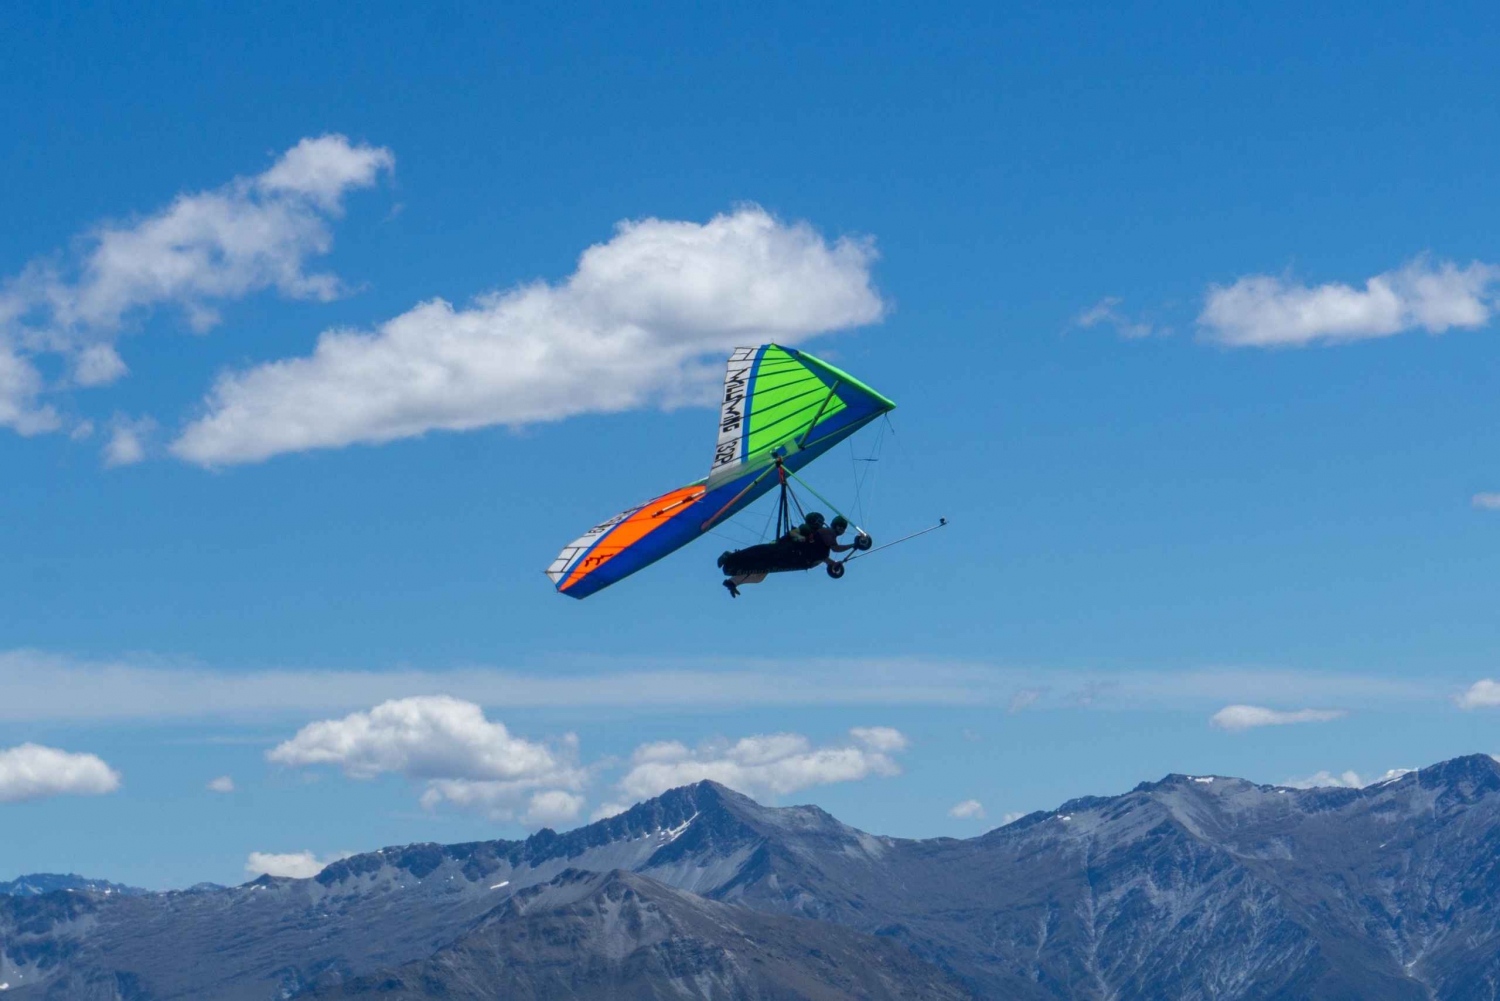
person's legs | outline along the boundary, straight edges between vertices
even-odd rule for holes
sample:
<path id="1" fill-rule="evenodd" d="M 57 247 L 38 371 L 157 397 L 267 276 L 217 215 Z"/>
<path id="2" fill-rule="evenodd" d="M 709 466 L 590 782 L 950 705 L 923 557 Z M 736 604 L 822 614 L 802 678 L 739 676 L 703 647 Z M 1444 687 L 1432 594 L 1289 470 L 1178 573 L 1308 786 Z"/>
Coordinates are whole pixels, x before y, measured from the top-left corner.
<path id="1" fill-rule="evenodd" d="M 735 575 L 726 579 L 723 583 L 732 597 L 739 597 L 738 584 L 759 583 L 765 580 L 766 573 L 748 573 Z"/>

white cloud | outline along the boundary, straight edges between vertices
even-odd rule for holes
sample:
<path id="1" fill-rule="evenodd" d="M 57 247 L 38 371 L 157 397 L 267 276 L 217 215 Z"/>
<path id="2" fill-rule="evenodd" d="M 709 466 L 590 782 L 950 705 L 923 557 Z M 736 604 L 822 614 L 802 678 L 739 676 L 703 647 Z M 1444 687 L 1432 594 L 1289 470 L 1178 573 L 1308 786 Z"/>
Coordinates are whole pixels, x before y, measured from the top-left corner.
<path id="1" fill-rule="evenodd" d="M 373 185 L 382 171 L 392 169 L 395 160 L 388 149 L 352 144 L 340 134 L 302 140 L 257 178 L 235 180 L 216 190 L 178 196 L 169 207 L 126 225 L 102 225 L 89 236 L 76 281 L 66 281 L 54 272 L 35 271 L 19 285 L 35 287 L 48 323 L 63 330 L 111 331 L 118 328 L 131 311 L 169 302 L 183 308 L 195 330 L 207 329 L 218 321 L 207 303 L 273 288 L 293 298 L 331 299 L 341 291 L 338 279 L 330 274 L 304 273 L 306 258 L 327 253 L 333 244 L 326 217 L 339 214 L 342 195 L 349 190 Z"/>
<path id="2" fill-rule="evenodd" d="M 886 753 L 896 753 L 906 750 L 910 745 L 909 739 L 900 731 L 890 727 L 855 727 L 848 732 L 858 742 L 873 750 Z"/>
<path id="3" fill-rule="evenodd" d="M 353 778 L 368 779 L 385 772 L 394 772 L 410 778 L 465 778 L 483 780 L 511 780 L 556 768 L 557 762 L 545 746 L 512 736 L 503 724 L 486 720 L 479 705 L 447 696 L 420 696 L 384 702 L 368 712 L 356 712 L 338 720 L 325 720 L 306 725 L 291 739 L 276 746 L 266 756 L 273 762 L 296 766 L 335 764 Z"/>
<path id="4" fill-rule="evenodd" d="M 419 696 L 387 701 L 369 711 L 305 725 L 294 737 L 266 752 L 269 761 L 290 766 L 336 765 L 352 778 L 367 779 L 390 772 L 427 785 L 420 801 L 429 809 L 445 802 L 482 811 L 497 819 L 576 817 L 584 801 L 564 790 L 581 788 L 587 777 L 571 758 L 577 748 L 577 739 L 569 734 L 556 749 L 512 735 L 502 723 L 488 721 L 479 705 L 447 696 Z"/>
<path id="5" fill-rule="evenodd" d="M 984 808 L 979 800 L 969 799 L 956 804 L 947 812 L 950 817 L 958 819 L 970 819 L 983 820 L 986 815 Z"/>
<path id="6" fill-rule="evenodd" d="M 1002 817 L 1002 826 L 1012 823 L 1026 815 L 1024 812 L 1007 812 Z"/>
<path id="7" fill-rule="evenodd" d="M 1377 778 L 1366 780 L 1353 770 L 1347 770 L 1337 774 L 1324 769 L 1304 778 L 1289 779 L 1281 783 L 1282 786 L 1301 789 L 1322 788 L 1369 788 L 1400 779 L 1400 778 L 1417 770 L 1409 768 L 1391 768 Z"/>
<path id="8" fill-rule="evenodd" d="M 1467 710 L 1500 706 L 1500 683 L 1488 678 L 1473 683 L 1464 693 L 1457 697 L 1455 701 L 1460 708 Z"/>
<path id="9" fill-rule="evenodd" d="M 1352 788 L 1361 788 L 1365 784 L 1357 773 L 1351 770 L 1336 775 L 1325 770 L 1321 770 L 1313 775 L 1299 779 L 1289 779 L 1281 784 L 1286 787 L 1302 789 L 1331 787 Z"/>
<path id="10" fill-rule="evenodd" d="M 1100 699 L 1091 711 L 1176 708 L 1207 711 L 1274 692 L 1283 700 L 1357 708 L 1449 704 L 1459 683 L 1451 678 L 1427 677 L 1405 679 L 1264 666 L 1091 673 L 1071 669 L 899 658 L 720 658 L 708 665 L 697 659 L 660 658 L 653 664 L 623 658 L 572 664 L 573 669 L 524 671 L 482 666 L 452 669 L 350 670 L 222 670 L 196 663 L 137 655 L 127 659 L 88 660 L 36 650 L 18 649 L 0 652 L 0 720 L 252 717 L 342 713 L 420 692 L 445 691 L 466 701 L 509 708 L 619 706 L 677 707 L 954 705 L 1006 708 L 1019 688 L 1052 686 L 1064 691 L 1112 682 L 1108 699 Z"/>
<path id="11" fill-rule="evenodd" d="M 1132 319 L 1119 308 L 1123 300 L 1119 297 L 1109 296 L 1102 299 L 1093 306 L 1077 315 L 1073 321 L 1076 326 L 1087 329 L 1103 324 L 1114 328 L 1119 335 L 1127 339 L 1137 339 L 1147 337 L 1158 332 L 1153 324 L 1139 319 Z"/>
<path id="12" fill-rule="evenodd" d="M 537 786 L 564 783 L 573 789 L 582 788 L 586 775 L 581 770 L 557 775 L 508 781 L 460 779 L 428 779 L 420 799 L 423 809 L 432 810 L 444 804 L 482 813 L 492 820 L 542 826 L 556 821 L 555 814 L 560 810 L 568 814 L 563 820 L 575 818 L 584 802 L 582 797 L 562 789 L 551 789 L 533 792 Z M 537 821 L 544 815 L 555 819 Z"/>
<path id="13" fill-rule="evenodd" d="M 231 776 L 227 775 L 223 775 L 213 779 L 207 784 L 206 788 L 210 791 L 218 793 L 232 793 L 235 789 L 235 785 Z"/>
<path id="14" fill-rule="evenodd" d="M 117 414 L 111 423 L 111 435 L 103 450 L 103 462 L 108 469 L 138 463 L 146 457 L 146 438 L 156 427 L 156 422 L 148 416 L 134 419 Z"/>
<path id="15" fill-rule="evenodd" d="M 770 340 L 795 340 L 880 320 L 886 306 L 871 286 L 872 242 L 844 238 L 830 245 L 807 224 L 783 224 L 758 207 L 748 206 L 701 223 L 653 219 L 620 223 L 612 240 L 585 250 L 574 273 L 558 285 L 537 282 L 481 296 L 467 309 L 431 299 L 367 332 L 339 328 L 322 333 L 312 355 L 275 361 L 221 377 L 205 401 L 205 415 L 187 427 L 171 448 L 180 458 L 207 466 L 251 462 L 284 453 L 406 438 L 436 429 L 459 430 L 495 425 L 519 426 L 584 414 L 708 401 L 728 348 Z"/>
<path id="16" fill-rule="evenodd" d="M 561 790 L 548 790 L 535 793 L 531 796 L 526 810 L 521 819 L 526 825 L 534 827 L 549 826 L 556 826 L 576 820 L 583 808 L 585 801 L 583 796 Z"/>
<path id="17" fill-rule="evenodd" d="M 496 781 L 461 779 L 430 779 L 420 801 L 424 808 L 433 809 L 444 803 L 479 812 L 496 821 L 515 821 L 529 827 L 558 826 L 577 820 L 586 802 L 582 795 L 562 789 L 548 789 L 528 792 L 540 783 L 566 782 L 575 788 L 582 785 L 584 773 L 579 770 L 535 779 Z"/>
<path id="18" fill-rule="evenodd" d="M 1198 321 L 1208 337 L 1228 345 L 1260 347 L 1302 346 L 1319 342 L 1335 343 L 1390 336 L 1419 327 L 1435 335 L 1452 327 L 1477 328 L 1489 322 L 1495 308 L 1493 286 L 1500 281 L 1500 266 L 1475 262 L 1463 268 L 1447 261 L 1436 264 L 1420 256 L 1397 269 L 1369 278 L 1361 290 L 1340 282 L 1311 286 L 1268 275 L 1243 276 L 1230 286 L 1211 286 Z"/>
<path id="19" fill-rule="evenodd" d="M 1029 688 L 1016 691 L 1012 696 L 1009 702 L 1008 711 L 1012 714 L 1018 713 L 1033 705 L 1041 698 L 1044 693 L 1042 689 Z"/>
<path id="20" fill-rule="evenodd" d="M 1307 709 L 1284 711 L 1250 705 L 1231 705 L 1223 708 L 1213 715 L 1210 721 L 1213 726 L 1224 730 L 1237 731 L 1266 726 L 1330 721 L 1346 715 L 1345 710 L 1327 710 Z"/>
<path id="21" fill-rule="evenodd" d="M 1478 509 L 1487 510 L 1500 510 L 1500 493 L 1477 493 L 1472 496 L 1471 501 L 1472 506 Z"/>
<path id="22" fill-rule="evenodd" d="M 615 802 L 604 802 L 590 814 L 590 822 L 595 822 L 615 816 L 625 812 L 630 808 L 632 804 Z"/>
<path id="23" fill-rule="evenodd" d="M 4 327 L 0 322 L 0 427 L 9 427 L 24 437 L 55 430 L 62 426 L 61 418 L 52 406 L 39 404 L 38 400 L 43 388 L 42 375 L 31 362 L 20 355 L 15 347 L 6 341 Z"/>
<path id="24" fill-rule="evenodd" d="M 245 872 L 253 878 L 265 875 L 303 879 L 313 878 L 328 865 L 351 856 L 352 852 L 339 852 L 319 859 L 313 852 L 305 850 L 300 852 L 280 853 L 250 852 L 245 865 Z"/>
<path id="25" fill-rule="evenodd" d="M 901 771 L 889 753 L 856 736 L 852 744 L 815 748 L 807 737 L 798 734 L 782 733 L 747 737 L 731 743 L 723 740 L 712 741 L 691 750 L 680 742 L 666 741 L 641 745 L 633 755 L 629 771 L 618 783 L 619 790 L 633 800 L 647 799 L 669 789 L 709 779 L 757 798 L 775 797 L 819 785 L 863 779 L 872 775 L 890 777 Z M 906 746 L 905 737 L 898 734 L 900 741 L 891 736 L 882 740 L 893 751 Z M 859 728 L 867 732 L 887 728 Z"/>
<path id="26" fill-rule="evenodd" d="M 0 422 L 24 434 L 57 429 L 63 423 L 53 409 L 39 402 L 45 388 L 32 358 L 53 354 L 63 358 L 74 386 L 103 386 L 123 376 L 128 369 L 113 343 L 133 318 L 163 304 L 178 306 L 194 331 L 205 331 L 220 320 L 212 304 L 271 288 L 293 298 L 332 299 L 343 289 L 334 274 L 306 272 L 307 259 L 327 253 L 333 244 L 328 222 L 342 213 L 342 197 L 351 190 L 372 185 L 395 161 L 388 149 L 352 144 L 340 134 L 302 140 L 257 177 L 239 178 L 214 190 L 179 195 L 169 206 L 143 217 L 97 226 L 78 241 L 73 255 L 35 261 L 0 286 Z"/>
<path id="27" fill-rule="evenodd" d="M 328 214 L 339 215 L 342 210 L 342 198 L 347 190 L 371 186 L 382 172 L 394 170 L 394 156 L 389 149 L 365 145 L 351 146 L 346 137 L 336 134 L 327 134 L 317 138 L 305 138 L 287 152 L 254 182 L 262 192 L 275 196 L 305 197 L 317 202 Z"/>
<path id="28" fill-rule="evenodd" d="M 73 376 L 74 382 L 81 386 L 89 387 L 109 384 L 127 373 L 127 367 L 113 345 L 106 343 L 96 343 L 78 350 L 72 359 L 74 368 Z"/>
<path id="29" fill-rule="evenodd" d="M 120 784 L 120 775 L 94 754 L 68 752 L 31 743 L 27 743 L 0 751 L 0 803 L 64 795 L 99 795 L 116 791 Z"/>

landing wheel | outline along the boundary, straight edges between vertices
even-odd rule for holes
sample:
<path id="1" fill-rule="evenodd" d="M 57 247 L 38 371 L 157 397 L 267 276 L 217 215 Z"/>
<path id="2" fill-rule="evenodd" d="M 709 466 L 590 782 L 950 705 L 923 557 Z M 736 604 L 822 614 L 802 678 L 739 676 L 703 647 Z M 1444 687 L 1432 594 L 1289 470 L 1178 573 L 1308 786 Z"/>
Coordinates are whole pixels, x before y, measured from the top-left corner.
<path id="1" fill-rule="evenodd" d="M 834 562 L 827 565 L 827 572 L 830 577 L 836 579 L 841 578 L 845 572 L 845 565 L 841 562 Z"/>

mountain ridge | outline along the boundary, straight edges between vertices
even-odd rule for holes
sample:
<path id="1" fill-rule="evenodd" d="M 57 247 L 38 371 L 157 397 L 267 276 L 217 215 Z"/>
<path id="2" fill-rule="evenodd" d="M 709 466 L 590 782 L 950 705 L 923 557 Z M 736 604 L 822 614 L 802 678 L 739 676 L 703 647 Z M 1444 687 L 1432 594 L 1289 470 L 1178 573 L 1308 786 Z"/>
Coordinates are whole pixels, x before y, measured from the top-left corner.
<path id="1" fill-rule="evenodd" d="M 79 891 L 109 894 L 140 895 L 148 894 L 153 891 L 99 879 L 94 879 L 71 873 L 31 873 L 20 875 L 10 881 L 0 881 L 0 896 L 39 896 L 47 893 L 63 891 Z"/>
<path id="2" fill-rule="evenodd" d="M 239 887 L 134 897 L 83 892 L 0 899 L 0 978 L 26 997 L 252 998 L 336 991 L 374 977 L 412 969 L 466 940 L 503 908 L 572 873 L 628 873 L 636 897 L 695 928 L 674 893 L 703 898 L 745 927 L 702 932 L 704 970 L 729 968 L 709 958 L 757 948 L 741 933 L 764 918 L 802 921 L 792 938 L 836 942 L 843 955 L 877 955 L 868 939 L 898 944 L 978 997 L 1102 999 L 1316 997 L 1415 999 L 1485 997 L 1500 979 L 1500 765 L 1489 755 L 1468 755 L 1359 788 L 1296 789 L 1222 776 L 1171 774 L 1116 796 L 1076 798 L 967 839 L 899 839 L 860 832 L 816 807 L 768 807 L 711 781 L 674 789 L 618 815 L 563 834 L 545 829 L 523 840 L 392 846 L 334 863 L 310 880 L 266 877 Z M 590 915 L 568 912 L 547 927 L 579 932 L 580 957 L 600 974 L 592 989 L 624 990 L 621 969 L 585 950 L 603 934 Z M 782 951 L 773 966 L 810 985 L 802 958 Z M 642 941 L 635 969 L 650 980 L 657 945 Z M 502 936 L 484 948 L 522 948 Z"/>
<path id="3" fill-rule="evenodd" d="M 468 1001 L 493 998 L 497 984 L 505 983 L 505 996 L 516 1001 L 593 996 L 640 998 L 805 998 L 832 1001 L 915 999 L 954 1001 L 971 996 L 943 973 L 890 941 L 830 925 L 747 911 L 691 894 L 621 869 L 599 874 L 569 868 L 548 882 L 521 890 L 474 923 L 470 930 L 429 958 L 395 970 L 329 986 L 315 985 L 304 994 L 309 998 L 435 998 Z"/>

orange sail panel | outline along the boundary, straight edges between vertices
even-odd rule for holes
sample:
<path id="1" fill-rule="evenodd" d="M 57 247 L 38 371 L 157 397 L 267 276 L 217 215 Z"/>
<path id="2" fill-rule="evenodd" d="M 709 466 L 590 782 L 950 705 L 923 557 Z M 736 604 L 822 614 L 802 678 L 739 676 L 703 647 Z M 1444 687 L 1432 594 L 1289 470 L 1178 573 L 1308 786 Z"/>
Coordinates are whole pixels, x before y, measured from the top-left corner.
<path id="1" fill-rule="evenodd" d="M 584 578 L 664 524 L 679 516 L 704 495 L 703 484 L 695 484 L 671 491 L 616 519 L 612 519 L 601 527 L 605 529 L 595 540 L 588 541 L 588 535 L 575 542 L 575 558 L 564 570 L 557 590 L 564 592 Z"/>

